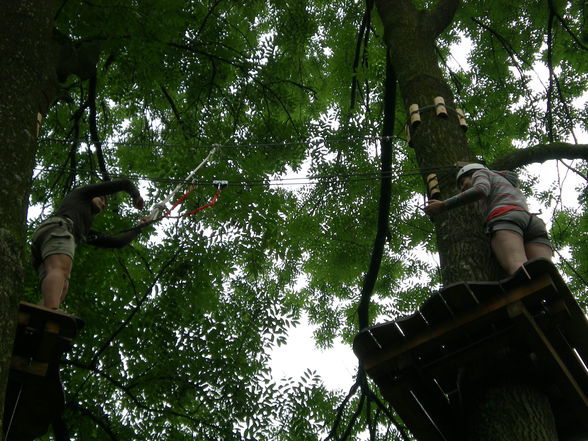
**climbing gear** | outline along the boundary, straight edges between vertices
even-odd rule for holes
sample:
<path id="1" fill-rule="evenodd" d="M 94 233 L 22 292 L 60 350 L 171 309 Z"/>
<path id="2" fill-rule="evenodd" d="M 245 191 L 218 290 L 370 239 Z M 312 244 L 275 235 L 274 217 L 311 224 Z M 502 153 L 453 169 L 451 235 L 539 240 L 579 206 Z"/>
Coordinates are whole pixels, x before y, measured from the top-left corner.
<path id="1" fill-rule="evenodd" d="M 164 217 L 169 217 L 169 213 L 182 202 L 183 202 L 190 193 L 196 186 L 192 185 L 176 202 L 171 209 L 166 211 L 166 205 L 180 189 L 182 184 L 180 182 L 174 189 L 164 200 L 153 205 L 144 225 L 149 225 L 158 220 Z M 214 146 L 208 154 L 200 164 L 187 176 L 186 181 L 190 180 L 196 173 L 211 157 L 216 150 L 218 146 Z M 212 206 L 216 201 L 220 188 L 217 188 L 217 193 L 213 199 Z M 185 215 L 200 211 L 199 209 L 198 209 Z M 163 216 L 160 214 L 165 211 Z M 211 206 L 208 203 L 207 206 Z"/>
<path id="2" fill-rule="evenodd" d="M 171 212 L 188 197 L 188 196 L 196 187 L 196 185 L 191 185 L 187 191 L 174 203 L 172 207 L 163 214 L 163 217 L 172 218 L 179 218 L 184 217 L 195 214 L 201 211 L 214 205 L 215 204 L 222 189 L 228 185 L 228 181 L 223 181 L 215 180 L 212 185 L 216 187 L 216 192 L 212 198 L 211 201 L 204 205 L 193 210 L 177 215 L 171 215 Z"/>
<path id="3" fill-rule="evenodd" d="M 487 167 L 481 164 L 477 163 L 472 163 L 466 165 L 459 170 L 456 176 L 456 181 L 457 185 L 459 185 L 459 181 L 461 177 L 467 173 L 471 172 L 476 170 L 487 169 Z"/>

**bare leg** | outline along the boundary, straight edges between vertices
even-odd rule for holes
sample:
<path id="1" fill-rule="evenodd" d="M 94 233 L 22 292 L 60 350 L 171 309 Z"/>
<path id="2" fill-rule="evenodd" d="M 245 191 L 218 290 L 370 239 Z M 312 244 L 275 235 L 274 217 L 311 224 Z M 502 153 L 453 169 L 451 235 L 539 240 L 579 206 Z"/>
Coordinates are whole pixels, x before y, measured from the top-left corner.
<path id="1" fill-rule="evenodd" d="M 528 260 L 526 254 L 522 236 L 515 232 L 510 230 L 498 230 L 493 233 L 491 241 L 491 246 L 496 258 L 508 275 L 512 275 L 518 269 Z"/>
<path id="2" fill-rule="evenodd" d="M 69 285 L 69 280 L 73 263 L 72 259 L 68 255 L 62 254 L 55 254 L 47 257 L 43 262 L 47 274 L 43 280 L 41 286 L 43 297 L 43 303 L 45 307 L 56 309 L 64 299 L 67 293 Z"/>
<path id="3" fill-rule="evenodd" d="M 540 258 L 544 258 L 551 261 L 553 252 L 551 248 L 545 244 L 539 243 L 525 243 L 525 251 L 528 259 Z"/>

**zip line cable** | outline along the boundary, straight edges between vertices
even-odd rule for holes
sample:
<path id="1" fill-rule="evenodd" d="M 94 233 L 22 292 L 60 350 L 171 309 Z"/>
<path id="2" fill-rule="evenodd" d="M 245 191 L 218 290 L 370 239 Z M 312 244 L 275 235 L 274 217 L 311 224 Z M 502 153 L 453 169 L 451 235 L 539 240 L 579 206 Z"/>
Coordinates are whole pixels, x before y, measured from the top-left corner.
<path id="1" fill-rule="evenodd" d="M 126 147 L 164 147 L 194 149 L 209 149 L 213 148 L 234 149 L 278 148 L 318 144 L 325 143 L 340 143 L 358 141 L 375 141 L 386 140 L 390 141 L 395 139 L 406 143 L 405 139 L 399 136 L 385 136 L 385 137 L 373 135 L 374 136 L 367 135 L 361 136 L 345 138 L 324 138 L 312 139 L 304 141 L 291 141 L 268 143 L 242 144 L 227 144 L 191 145 L 167 143 L 162 141 L 141 143 L 139 142 L 115 141 L 103 141 L 102 145 L 108 145 Z M 71 143 L 71 140 L 47 137 L 49 138 L 40 138 L 37 142 L 46 143 L 57 143 L 62 144 L 67 143 Z"/>
<path id="2" fill-rule="evenodd" d="M 311 175 L 299 177 L 240 180 L 237 179 L 222 181 L 233 187 L 238 186 L 243 187 L 264 186 L 315 185 L 319 184 L 321 180 L 337 180 L 341 182 L 377 181 L 384 177 L 392 176 L 397 178 L 418 176 L 437 171 L 455 169 L 454 165 L 430 169 L 424 169 L 420 172 L 415 169 L 407 169 L 401 173 L 395 173 L 395 171 L 388 173 L 381 173 L 381 171 L 349 173 L 317 175 Z M 178 184 L 177 188 L 184 184 L 191 184 L 202 185 L 209 184 L 209 181 L 195 180 L 175 178 L 160 178 L 134 174 L 113 174 L 112 176 L 116 178 L 129 178 L 157 183 L 165 183 Z M 44 172 L 59 171 L 60 167 L 37 167 L 34 169 L 40 173 Z M 91 176 L 92 171 L 85 169 L 77 169 L 78 173 L 82 172 Z"/>

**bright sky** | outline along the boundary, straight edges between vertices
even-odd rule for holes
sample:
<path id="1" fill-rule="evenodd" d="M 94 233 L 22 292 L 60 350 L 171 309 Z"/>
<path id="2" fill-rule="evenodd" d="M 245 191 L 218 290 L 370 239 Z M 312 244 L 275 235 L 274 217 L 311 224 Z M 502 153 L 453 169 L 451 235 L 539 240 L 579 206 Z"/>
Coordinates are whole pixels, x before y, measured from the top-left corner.
<path id="1" fill-rule="evenodd" d="M 326 387 L 332 390 L 341 389 L 346 391 L 354 384 L 354 377 L 357 370 L 358 361 L 353 352 L 351 347 L 342 344 L 340 340 L 331 348 L 326 350 L 317 349 L 313 339 L 313 329 L 303 317 L 300 324 L 289 331 L 287 344 L 274 350 L 272 354 L 272 360 L 270 364 L 275 379 L 279 380 L 285 377 L 299 378 L 308 369 L 316 372 L 322 379 Z"/>

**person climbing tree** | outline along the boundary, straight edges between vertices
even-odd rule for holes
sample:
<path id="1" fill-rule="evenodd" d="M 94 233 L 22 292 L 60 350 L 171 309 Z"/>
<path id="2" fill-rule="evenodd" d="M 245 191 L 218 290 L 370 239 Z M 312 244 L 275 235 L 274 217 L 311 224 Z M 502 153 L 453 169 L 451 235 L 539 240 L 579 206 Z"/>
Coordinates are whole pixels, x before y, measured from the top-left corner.
<path id="1" fill-rule="evenodd" d="M 461 193 L 443 201 L 433 199 L 429 200 L 424 208 L 425 213 L 430 216 L 438 215 L 443 212 L 469 203 L 478 202 L 479 208 L 485 220 L 485 231 L 490 236 L 492 249 L 498 261 L 507 274 L 511 275 L 528 260 L 541 257 L 551 260 L 552 248 L 544 222 L 535 215 L 530 213 L 524 196 L 518 187 L 518 179 L 515 173 L 511 171 L 494 171 L 489 169 L 481 164 L 471 163 L 461 168 L 457 174 L 457 187 Z"/>
<path id="2" fill-rule="evenodd" d="M 76 246 L 81 243 L 85 243 L 102 248 L 116 248 L 123 247 L 134 239 L 140 232 L 140 228 L 134 228 L 120 235 L 107 235 L 91 230 L 94 217 L 103 211 L 107 203 L 106 196 L 122 191 L 128 193 L 133 199 L 133 204 L 136 209 L 143 210 L 144 202 L 136 186 L 130 180 L 118 180 L 85 186 L 74 189 L 66 195 L 56 212 L 50 217 L 41 223 L 34 233 L 32 239 L 32 262 L 38 273 L 41 284 L 43 306 L 54 309 L 58 309 L 67 294 Z"/>

